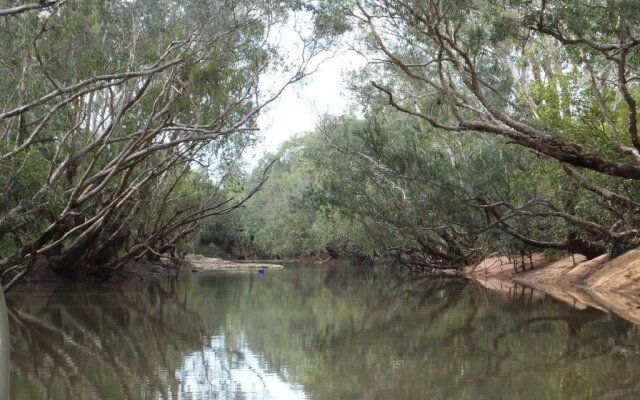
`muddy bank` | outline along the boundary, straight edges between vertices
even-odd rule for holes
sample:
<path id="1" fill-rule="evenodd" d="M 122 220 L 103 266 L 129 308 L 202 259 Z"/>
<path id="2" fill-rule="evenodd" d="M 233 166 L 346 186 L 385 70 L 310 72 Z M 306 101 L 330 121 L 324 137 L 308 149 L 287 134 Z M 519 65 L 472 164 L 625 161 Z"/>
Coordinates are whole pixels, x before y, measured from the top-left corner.
<path id="1" fill-rule="evenodd" d="M 150 281 L 157 277 L 174 276 L 184 273 L 196 272 L 202 270 L 256 270 L 260 268 L 269 269 L 279 269 L 284 267 L 279 264 L 275 264 L 271 261 L 259 261 L 251 262 L 223 260 L 219 258 L 208 258 L 196 255 L 190 255 L 184 260 L 176 260 L 162 259 L 158 261 L 138 260 L 130 261 L 120 270 L 107 277 L 101 278 L 89 275 L 79 277 L 74 281 L 86 283 L 107 283 L 124 284 L 131 283 L 138 284 L 142 281 Z M 44 258 L 36 262 L 29 271 L 17 285 L 25 287 L 30 284 L 55 283 L 62 283 L 71 281 L 54 273 Z"/>
<path id="2" fill-rule="evenodd" d="M 198 255 L 189 255 L 186 261 L 191 267 L 197 270 L 256 270 L 261 268 L 266 269 L 281 269 L 285 267 L 283 265 L 262 261 L 256 262 L 234 261 L 224 260 L 220 258 L 209 258 Z"/>
<path id="3" fill-rule="evenodd" d="M 527 259 L 526 265 L 527 271 L 521 271 L 520 266 L 516 272 L 512 263 L 505 257 L 490 257 L 475 265 L 465 269 L 465 273 L 482 285 L 491 289 L 511 293 L 529 287 L 539 291 L 538 296 L 548 295 L 568 303 L 577 308 L 593 307 L 608 312 L 613 312 L 634 323 L 640 324 L 640 249 L 635 249 L 611 260 L 606 255 L 587 261 L 580 255 L 567 256 L 555 261 L 546 261 L 542 254 L 533 255 L 532 267 Z"/>

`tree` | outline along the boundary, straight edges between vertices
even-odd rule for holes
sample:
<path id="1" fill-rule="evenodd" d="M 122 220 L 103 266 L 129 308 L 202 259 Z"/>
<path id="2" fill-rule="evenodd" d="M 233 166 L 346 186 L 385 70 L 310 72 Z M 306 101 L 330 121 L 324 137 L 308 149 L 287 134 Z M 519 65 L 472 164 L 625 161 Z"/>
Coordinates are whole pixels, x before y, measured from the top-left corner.
<path id="1" fill-rule="evenodd" d="M 247 197 L 233 199 L 219 197 L 227 173 L 217 170 L 217 184 L 208 184 L 203 174 L 209 163 L 230 166 L 251 139 L 258 113 L 289 85 L 302 79 L 313 69 L 313 60 L 324 48 L 316 31 L 300 37 L 301 57 L 291 62 L 283 60 L 272 40 L 272 28 L 286 21 L 291 5 L 285 2 L 166 2 L 127 1 L 49 2 L 1 9 L 0 28 L 4 42 L 0 52 L 2 97 L 0 101 L 0 162 L 3 172 L 3 196 L 0 206 L 0 271 L 7 289 L 39 259 L 44 257 L 58 274 L 74 279 L 90 275 L 107 276 L 122 269 L 127 260 L 174 251 L 209 217 L 229 212 L 242 204 Z M 260 93 L 258 82 L 265 73 L 278 68 L 290 74 L 270 93 Z M 176 204 L 175 195 L 187 197 L 181 207 Z M 246 196 L 256 192 L 260 182 Z"/>
<path id="2" fill-rule="evenodd" d="M 636 23 L 640 8 L 634 2 L 614 1 L 605 6 L 591 1 L 523 1 L 406 1 L 382 0 L 355 3 L 351 16 L 366 32 L 373 57 L 382 61 L 373 64 L 368 76 L 377 92 L 377 99 L 440 130 L 454 134 L 488 134 L 503 138 L 504 143 L 522 146 L 564 173 L 584 193 L 588 194 L 608 218 L 581 218 L 569 201 L 561 205 L 551 195 L 528 204 L 512 204 L 499 199 L 477 198 L 477 206 L 486 210 L 504 231 L 530 245 L 567 249 L 593 256 L 605 251 L 601 244 L 636 243 L 638 238 L 638 203 L 634 199 L 638 194 L 640 174 L 638 163 L 637 114 L 638 27 Z M 550 242 L 529 237 L 506 223 L 505 219 L 520 215 L 530 217 L 554 217 L 565 221 L 571 228 L 563 241 Z"/>

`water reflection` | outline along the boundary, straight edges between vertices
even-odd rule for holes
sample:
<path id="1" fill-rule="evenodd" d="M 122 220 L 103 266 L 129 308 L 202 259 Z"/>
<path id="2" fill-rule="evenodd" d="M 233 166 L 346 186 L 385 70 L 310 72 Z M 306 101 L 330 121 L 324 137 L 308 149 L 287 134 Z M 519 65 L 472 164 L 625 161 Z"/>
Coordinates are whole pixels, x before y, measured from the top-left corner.
<path id="1" fill-rule="evenodd" d="M 460 279 L 427 279 L 405 283 L 376 273 L 354 270 L 292 269 L 268 272 L 262 280 L 255 274 L 198 274 L 179 280 L 128 288 L 60 286 L 14 293 L 8 300 L 12 353 L 12 399 L 354 399 L 443 399 L 636 398 L 640 392 L 637 376 L 640 372 L 640 330 L 635 325 L 593 309 L 577 310 L 519 286 L 500 294 Z"/>
<path id="2" fill-rule="evenodd" d="M 204 332 L 199 315 L 187 306 L 188 297 L 184 287 L 179 291 L 174 283 L 153 285 L 139 289 L 133 288 L 95 287 L 89 289 L 72 286 L 40 287 L 36 294 L 15 293 L 8 304 L 11 330 L 12 399 L 124 399 L 177 398 L 180 388 L 180 383 L 173 372 L 182 360 L 184 351 L 201 349 Z"/>
<path id="3" fill-rule="evenodd" d="M 254 353 L 247 345 L 243 337 L 234 338 L 236 345 L 229 349 L 225 335 L 218 335 L 211 338 L 209 343 L 200 351 L 185 355 L 183 364 L 175 374 L 182 383 L 182 398 L 255 398 L 260 399 L 269 398 L 286 400 L 291 399 L 301 399 L 305 398 L 302 388 L 290 384 L 277 375 L 263 368 L 260 355 Z"/>

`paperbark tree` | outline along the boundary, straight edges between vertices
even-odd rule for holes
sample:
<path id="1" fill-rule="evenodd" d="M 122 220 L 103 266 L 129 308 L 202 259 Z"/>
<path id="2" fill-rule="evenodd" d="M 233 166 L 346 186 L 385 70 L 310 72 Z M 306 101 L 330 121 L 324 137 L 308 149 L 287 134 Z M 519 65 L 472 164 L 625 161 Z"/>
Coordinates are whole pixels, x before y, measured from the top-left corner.
<path id="1" fill-rule="evenodd" d="M 590 247 L 604 249 L 603 244 L 615 245 L 621 242 L 636 243 L 639 235 L 638 204 L 634 199 L 639 195 L 640 165 L 637 119 L 638 72 L 640 33 L 636 18 L 640 13 L 639 4 L 622 1 L 610 2 L 605 6 L 593 1 L 527 1 L 523 2 L 430 0 L 422 1 L 373 0 L 355 2 L 351 16 L 368 34 L 372 62 L 369 77 L 381 100 L 402 112 L 427 122 L 435 128 L 454 134 L 487 134 L 502 137 L 505 143 L 522 146 L 548 162 L 555 168 L 560 167 L 573 182 L 601 203 L 601 211 L 615 218 L 608 227 L 591 220 L 585 220 L 571 210 L 549 198 L 537 202 L 538 211 L 521 209 L 522 204 L 507 205 L 498 199 L 486 199 L 485 207 L 495 202 L 506 206 L 504 216 L 520 215 L 531 218 L 551 216 L 563 220 L 591 241 Z M 533 243 L 537 241 L 500 223 L 514 237 Z M 569 238 L 562 247 L 571 247 Z M 545 247 L 544 241 L 537 240 L 539 246 Z"/>
<path id="2" fill-rule="evenodd" d="M 219 159 L 207 168 L 212 155 L 237 158 L 252 138 L 259 112 L 291 85 L 313 71 L 314 58 L 323 50 L 323 43 L 315 31 L 301 32 L 298 46 L 300 53 L 294 60 L 285 60 L 275 44 L 272 29 L 288 20 L 290 5 L 285 2 L 177 2 L 168 0 L 157 2 L 133 1 L 100 2 L 55 1 L 5 7 L 0 12 L 0 29 L 4 42 L 0 51 L 0 68 L 5 69 L 0 80 L 0 165 L 3 170 L 3 197 L 0 203 L 0 269 L 5 287 L 10 287 L 37 260 L 45 256 L 54 270 L 65 277 L 105 276 L 121 269 L 128 260 L 150 254 L 174 253 L 205 219 L 235 209 L 262 184 L 238 198 L 222 198 L 218 190 L 224 183 L 225 172 Z M 218 184 L 210 184 L 203 180 L 191 182 L 202 186 L 200 193 L 183 191 L 192 200 L 186 208 L 173 207 L 172 193 L 189 179 L 215 167 Z M 259 91 L 259 83 L 265 73 L 278 69 L 288 74 L 268 92 Z M 157 218 L 153 223 L 135 218 L 148 206 Z"/>

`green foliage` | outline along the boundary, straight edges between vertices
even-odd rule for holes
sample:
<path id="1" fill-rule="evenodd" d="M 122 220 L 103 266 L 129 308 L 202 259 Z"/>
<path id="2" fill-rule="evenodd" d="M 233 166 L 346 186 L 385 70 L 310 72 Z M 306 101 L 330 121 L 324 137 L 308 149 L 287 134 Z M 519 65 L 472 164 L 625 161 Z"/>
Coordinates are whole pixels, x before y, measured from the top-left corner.
<path id="1" fill-rule="evenodd" d="M 272 256 L 286 256 L 313 255 L 322 252 L 329 242 L 339 242 L 348 240 L 349 223 L 331 209 L 317 204 L 314 198 L 320 190 L 317 173 L 316 157 L 322 157 L 317 141 L 311 136 L 303 136 L 286 142 L 279 151 L 280 161 L 271 169 L 269 179 L 265 187 L 250 200 L 242 211 L 240 220 L 243 228 L 243 237 L 257 254 Z M 263 172 L 259 166 L 254 173 L 255 178 Z M 266 161 L 273 156 L 267 156 Z"/>
<path id="2" fill-rule="evenodd" d="M 637 179 L 626 179 L 614 169 L 640 172 L 634 134 L 629 133 L 633 102 L 640 94 L 635 73 L 640 62 L 637 43 L 639 6 L 630 0 L 609 1 L 605 7 L 594 1 L 560 1 L 549 4 L 515 0 L 309 2 L 96 1 L 72 1 L 0 20 L 0 69 L 0 110 L 15 110 L 0 119 L 0 253 L 0 271 L 25 262 L 31 241 L 44 253 L 58 256 L 66 250 L 75 264 L 107 265 L 115 254 L 121 260 L 211 245 L 219 255 L 282 256 L 314 255 L 339 248 L 437 267 L 463 264 L 508 245 L 522 249 L 522 236 L 560 249 L 574 233 L 600 244 L 636 243 L 640 216 L 631 208 L 640 194 Z M 306 43 L 312 54 L 348 32 L 373 59 L 382 58 L 353 74 L 350 84 L 358 98 L 350 113 L 326 118 L 316 129 L 285 144 L 276 155 L 268 155 L 248 177 L 237 162 L 246 148 L 255 143 L 258 110 L 264 98 L 259 81 L 274 68 L 292 68 L 270 41 L 270 31 L 287 20 L 294 12 L 313 22 Z M 274 156 L 280 160 L 270 170 L 268 183 L 236 215 L 220 218 L 262 181 L 264 169 Z M 623 59 L 611 56 L 610 44 L 630 40 Z M 203 220 L 209 223 L 194 242 L 193 238 Z M 623 70 L 628 93 L 617 73 Z"/>
<path id="3" fill-rule="evenodd" d="M 55 271 L 74 279 L 89 275 L 109 276 L 134 259 L 176 256 L 193 246 L 192 239 L 203 221 L 229 212 L 240 204 L 245 191 L 236 189 L 241 154 L 257 140 L 254 133 L 259 108 L 271 99 L 258 90 L 262 74 L 284 66 L 270 30 L 285 23 L 294 4 L 290 2 L 250 1 L 219 2 L 187 1 L 93 1 L 43 2 L 40 8 L 8 15 L 0 20 L 0 70 L 0 171 L 0 274 L 13 270 L 3 281 L 23 272 L 33 254 L 45 255 Z M 305 47 L 317 46 L 306 55 L 312 56 L 321 50 L 322 38 L 316 37 L 305 42 Z"/>
<path id="4" fill-rule="evenodd" d="M 371 255 L 390 257 L 396 249 L 419 251 L 452 251 L 459 257 L 448 261 L 456 263 L 468 262 L 475 257 L 512 246 L 522 247 L 519 240 L 503 231 L 492 215 L 474 205 L 477 198 L 514 205 L 524 212 L 508 217 L 509 226 L 522 234 L 549 242 L 563 242 L 568 232 L 577 229 L 571 223 L 548 212 L 546 205 L 552 203 L 581 219 L 610 227 L 615 221 L 615 215 L 603 213 L 597 198 L 568 178 L 561 168 L 529 152 L 491 137 L 474 135 L 451 137 L 402 114 L 379 109 L 361 119 L 349 116 L 328 118 L 312 133 L 291 140 L 279 150 L 280 160 L 270 172 L 270 178 L 262 191 L 254 197 L 239 214 L 243 240 L 251 242 L 255 253 L 268 256 L 313 255 L 337 243 L 353 243 Z M 606 184 L 602 177 L 587 175 L 597 183 Z M 549 123 L 560 124 L 558 120 L 548 119 Z M 260 166 L 253 175 L 263 173 Z M 454 243 L 458 250 L 450 248 Z"/>

